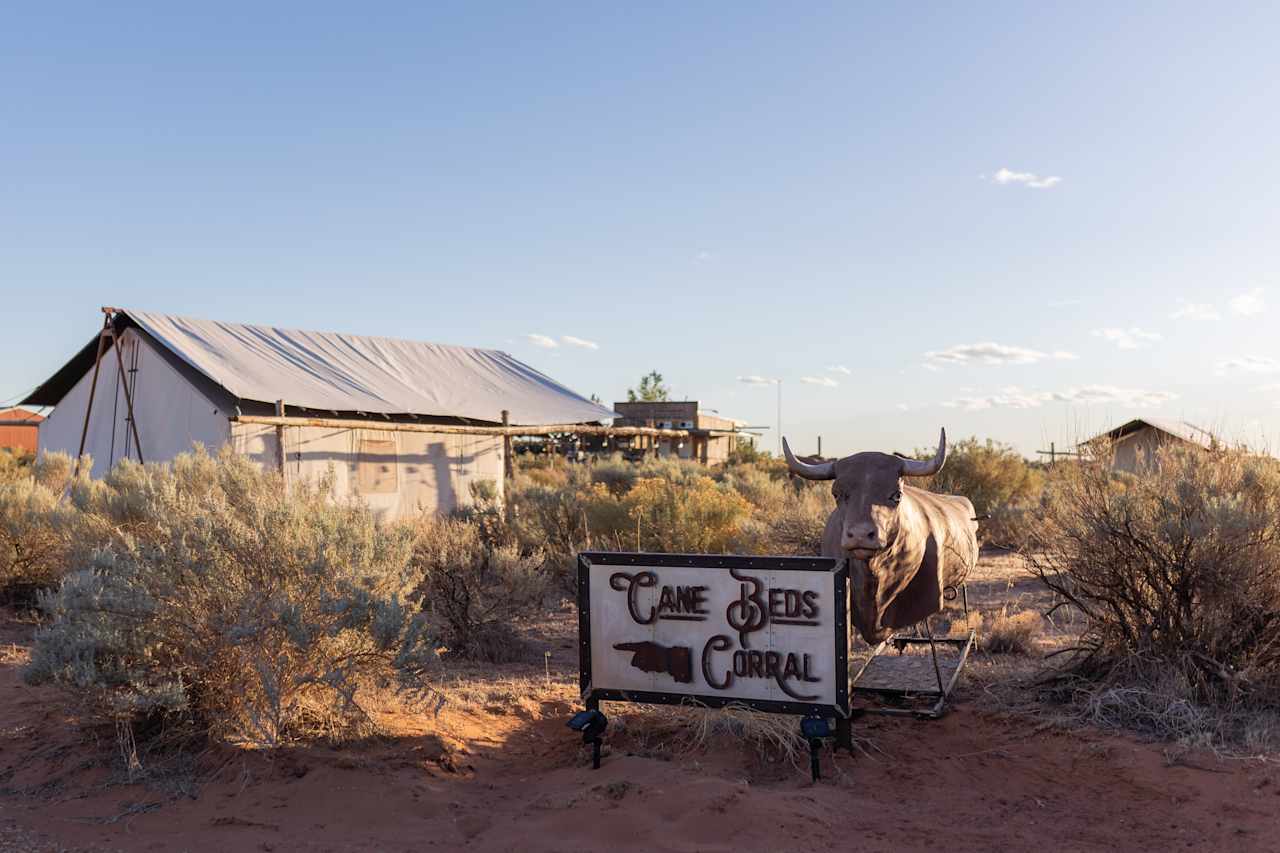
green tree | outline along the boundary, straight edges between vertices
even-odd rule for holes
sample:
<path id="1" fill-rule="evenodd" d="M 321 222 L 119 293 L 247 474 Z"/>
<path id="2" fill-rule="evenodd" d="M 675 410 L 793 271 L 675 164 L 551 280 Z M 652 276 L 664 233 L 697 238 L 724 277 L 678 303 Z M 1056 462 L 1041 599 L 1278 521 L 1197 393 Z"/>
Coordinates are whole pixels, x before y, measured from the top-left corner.
<path id="1" fill-rule="evenodd" d="M 642 377 L 637 389 L 629 388 L 627 392 L 629 402 L 655 402 L 666 401 L 670 399 L 670 389 L 665 385 L 663 376 L 655 370 Z"/>

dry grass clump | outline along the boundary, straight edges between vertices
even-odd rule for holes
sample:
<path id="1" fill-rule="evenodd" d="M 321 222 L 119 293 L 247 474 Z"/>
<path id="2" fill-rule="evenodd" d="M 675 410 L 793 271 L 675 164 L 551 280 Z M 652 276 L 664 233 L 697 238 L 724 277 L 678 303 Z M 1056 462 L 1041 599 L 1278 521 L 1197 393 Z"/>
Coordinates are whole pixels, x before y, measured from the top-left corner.
<path id="1" fill-rule="evenodd" d="M 808 743 L 801 737 L 798 717 L 754 711 L 744 706 L 730 705 L 715 709 L 690 705 L 632 706 L 610 717 L 611 738 L 624 742 L 628 750 L 637 754 L 668 759 L 698 755 L 726 749 L 736 749 L 763 763 L 786 763 L 802 769 L 808 765 Z"/>
<path id="2" fill-rule="evenodd" d="M 1036 652 L 1036 637 L 1043 631 L 1043 617 L 1035 611 L 1025 610 L 1011 615 L 1004 610 L 980 631 L 981 648 L 990 654 L 1007 654 L 1030 655 Z"/>
<path id="3" fill-rule="evenodd" d="M 236 743 L 265 747 L 324 734 L 363 733 L 368 724 L 357 697 L 361 683 L 368 680 L 419 685 L 435 655 L 422 618 L 404 603 L 414 581 L 408 565 L 413 542 L 410 530 L 380 526 L 364 506 L 333 501 L 323 486 L 295 485 L 286 492 L 278 476 L 262 473 L 248 461 L 227 451 L 215 459 L 200 451 L 179 456 L 170 466 L 121 462 L 102 483 L 84 484 L 73 496 L 83 529 L 112 530 L 86 562 L 75 562 L 59 587 L 39 599 L 48 621 L 35 638 L 32 661 L 23 674 L 30 683 L 53 682 L 73 690 L 90 711 L 145 732 L 172 725 Z"/>
<path id="4" fill-rule="evenodd" d="M 1193 729 L 1239 744 L 1254 714 L 1271 711 L 1280 701 L 1280 471 L 1274 461 L 1235 451 L 1212 452 L 1169 446 L 1138 476 L 1112 473 L 1106 453 L 1057 470 L 1024 551 L 1032 570 L 1062 601 L 1086 614 L 1087 626 L 1079 648 L 1054 679 L 1060 697 L 1081 705 L 1104 724 L 1129 718 L 1136 727 L 1177 738 Z M 1214 724 L 1204 724 L 1201 714 L 1211 715 Z"/>

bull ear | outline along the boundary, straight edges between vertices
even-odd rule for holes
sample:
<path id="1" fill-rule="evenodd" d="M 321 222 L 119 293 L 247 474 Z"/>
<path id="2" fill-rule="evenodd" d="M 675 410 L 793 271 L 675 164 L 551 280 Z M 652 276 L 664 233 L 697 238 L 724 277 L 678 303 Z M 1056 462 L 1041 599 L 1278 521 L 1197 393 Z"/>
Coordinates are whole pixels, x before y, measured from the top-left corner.
<path id="1" fill-rule="evenodd" d="M 934 459 L 927 461 L 904 458 L 901 464 L 901 472 L 903 476 L 929 476 L 935 474 L 942 469 L 946 459 L 946 438 L 945 429 L 942 429 L 937 450 Z"/>
<path id="2" fill-rule="evenodd" d="M 782 442 L 782 448 L 790 471 L 800 477 L 812 480 L 830 480 L 835 478 L 835 464 L 833 460 L 821 463 L 805 463 L 796 458 L 790 449 L 784 436 Z"/>

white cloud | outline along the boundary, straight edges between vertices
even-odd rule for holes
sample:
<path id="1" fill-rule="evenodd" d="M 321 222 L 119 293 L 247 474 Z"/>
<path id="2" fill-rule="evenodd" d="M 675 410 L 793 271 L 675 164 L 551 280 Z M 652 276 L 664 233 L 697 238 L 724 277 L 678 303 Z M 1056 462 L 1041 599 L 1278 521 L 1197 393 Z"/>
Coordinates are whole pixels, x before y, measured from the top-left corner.
<path id="1" fill-rule="evenodd" d="M 1262 313 L 1266 307 L 1262 288 L 1255 288 L 1231 299 L 1229 304 L 1233 312 L 1242 316 L 1252 316 Z"/>
<path id="2" fill-rule="evenodd" d="M 1196 303 L 1181 299 L 1177 299 L 1178 307 L 1169 316 L 1173 319 L 1188 319 L 1206 321 L 1218 320 L 1222 317 L 1213 305 L 1206 303 Z"/>
<path id="3" fill-rule="evenodd" d="M 1075 358 L 1074 354 L 1062 350 L 1049 354 L 1036 350 L 1022 347 L 1005 345 L 992 342 L 983 342 L 972 344 L 954 346 L 945 350 L 925 352 L 924 356 L 927 360 L 926 366 L 934 365 L 978 363 L 983 364 L 1030 364 L 1047 358 L 1062 359 L 1070 359 Z"/>
<path id="4" fill-rule="evenodd" d="M 1035 173 L 1027 172 L 1018 172 L 1002 167 L 990 177 L 993 182 L 1002 185 L 1021 185 L 1029 188 L 1042 189 L 1052 188 L 1061 182 L 1062 178 L 1058 176 L 1041 176 Z"/>
<path id="5" fill-rule="evenodd" d="M 562 335 L 561 340 L 565 345 L 592 350 L 596 350 L 600 347 L 596 342 L 579 338 L 571 335 Z"/>
<path id="6" fill-rule="evenodd" d="M 1089 385 L 1081 387 L 1075 387 L 1053 394 L 1053 399 L 1060 402 L 1081 403 L 1120 403 L 1136 407 L 1150 407 L 1177 399 L 1179 395 L 1166 391 L 1153 391 L 1141 389 L 1128 389 L 1107 385 Z"/>
<path id="7" fill-rule="evenodd" d="M 709 262 L 715 258 L 714 253 L 706 250 L 701 250 L 696 253 L 695 260 L 701 263 Z"/>
<path id="8" fill-rule="evenodd" d="M 825 368 L 829 372 L 837 373 L 845 375 L 851 375 L 852 373 L 851 369 L 843 365 L 832 365 Z"/>
<path id="9" fill-rule="evenodd" d="M 902 403 L 898 403 L 900 404 L 896 404 L 896 408 L 900 411 L 907 411 L 911 408 L 908 404 Z"/>
<path id="10" fill-rule="evenodd" d="M 962 397 L 942 402 L 942 406 L 950 408 L 959 408 L 969 411 L 983 410 L 993 408 L 1016 408 L 1021 409 L 1038 407 L 1052 398 L 1047 392 L 1025 392 L 1014 385 L 1003 389 L 995 395 Z"/>
<path id="11" fill-rule="evenodd" d="M 1027 391 L 1015 386 L 1003 388 L 997 394 L 961 397 L 942 402 L 941 406 L 974 411 L 996 408 L 1008 408 L 1021 409 L 1036 408 L 1050 402 L 1083 403 L 1120 403 L 1135 407 L 1150 407 L 1176 399 L 1177 395 L 1171 392 L 1121 388 L 1105 385 L 1088 385 L 1055 392 L 1037 391 Z"/>
<path id="12" fill-rule="evenodd" d="M 552 349 L 558 347 L 558 343 L 555 339 L 545 335 L 535 333 L 531 333 L 524 336 L 529 343 L 541 348 Z"/>
<path id="13" fill-rule="evenodd" d="M 775 380 L 761 376 L 755 375 L 748 375 L 744 376 L 738 376 L 738 381 L 746 384 L 757 385 L 763 385 L 774 384 Z"/>
<path id="14" fill-rule="evenodd" d="M 1093 330 L 1092 335 L 1103 338 L 1108 341 L 1115 344 L 1119 349 L 1137 349 L 1145 347 L 1151 342 L 1160 340 L 1162 336 L 1158 333 L 1148 331 L 1135 327 L 1131 327 L 1127 329 L 1117 328 L 1106 328 Z"/>
<path id="15" fill-rule="evenodd" d="M 1079 299 L 1064 299 L 1062 300 L 1056 300 L 1048 302 L 1048 307 L 1055 308 L 1069 307 L 1081 304 L 1083 300 Z"/>
<path id="16" fill-rule="evenodd" d="M 1258 386 L 1256 390 L 1264 393 L 1280 391 L 1280 383 L 1274 383 L 1266 385 Z"/>
<path id="17" fill-rule="evenodd" d="M 1244 356 L 1219 363 L 1219 371 L 1224 372 L 1232 372 L 1237 371 L 1267 374 L 1280 372 L 1280 361 L 1269 357 L 1255 356 Z"/>
<path id="18" fill-rule="evenodd" d="M 800 382 L 807 384 L 815 385 L 825 387 L 838 387 L 838 382 L 828 377 L 822 377 L 804 376 L 800 378 Z"/>
<path id="19" fill-rule="evenodd" d="M 1075 360 L 1079 358 L 1076 354 L 1065 351 L 1054 351 L 1051 355 L 1052 358 L 1056 360 Z"/>

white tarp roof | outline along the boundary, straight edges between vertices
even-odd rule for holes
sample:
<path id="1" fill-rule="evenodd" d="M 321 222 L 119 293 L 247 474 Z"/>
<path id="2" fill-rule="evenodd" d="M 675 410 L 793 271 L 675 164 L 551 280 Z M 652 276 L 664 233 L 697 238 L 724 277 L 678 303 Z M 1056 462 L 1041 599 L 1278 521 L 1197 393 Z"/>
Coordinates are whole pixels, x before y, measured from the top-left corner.
<path id="1" fill-rule="evenodd" d="M 612 410 L 594 403 L 504 352 L 387 338 L 305 331 L 197 319 L 125 309 L 123 313 L 189 365 L 239 399 L 267 402 L 282 400 L 289 405 L 321 410 L 456 417 L 494 422 L 508 409 L 513 424 L 530 425 L 608 421 L 617 416 Z"/>

